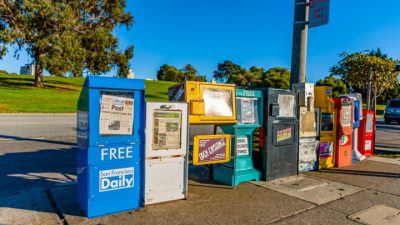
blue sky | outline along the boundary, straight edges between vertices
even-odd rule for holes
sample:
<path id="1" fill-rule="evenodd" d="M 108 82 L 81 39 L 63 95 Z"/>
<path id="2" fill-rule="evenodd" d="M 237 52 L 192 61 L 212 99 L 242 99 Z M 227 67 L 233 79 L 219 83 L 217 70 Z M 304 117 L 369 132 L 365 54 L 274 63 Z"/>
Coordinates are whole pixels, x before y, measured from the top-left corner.
<path id="1" fill-rule="evenodd" d="M 200 1 L 168 0 L 127 0 L 127 9 L 135 16 L 135 23 L 129 31 L 119 28 L 115 32 L 120 39 L 121 48 L 130 45 L 135 45 L 135 55 L 131 62 L 131 66 L 138 78 L 155 78 L 156 71 L 163 64 L 169 64 L 181 68 L 189 62 L 196 67 L 201 74 L 205 74 L 210 80 L 218 63 L 228 59 L 246 68 L 254 65 L 268 69 L 276 66 L 290 68 L 293 22 L 294 0 L 204 0 Z M 314 82 L 329 74 L 329 68 L 339 60 L 338 54 L 344 51 L 349 52 L 361 51 L 380 47 L 383 52 L 396 59 L 400 59 L 400 0 L 384 0 L 380 1 L 366 0 L 361 1 L 337 0 L 331 0 L 330 9 L 330 24 L 310 29 L 308 35 L 307 74 L 307 81 Z M 0 63 L 0 68 L 12 72 L 18 72 L 21 65 L 28 63 L 30 59 L 23 53 L 19 60 L 15 60 L 11 51 Z"/>

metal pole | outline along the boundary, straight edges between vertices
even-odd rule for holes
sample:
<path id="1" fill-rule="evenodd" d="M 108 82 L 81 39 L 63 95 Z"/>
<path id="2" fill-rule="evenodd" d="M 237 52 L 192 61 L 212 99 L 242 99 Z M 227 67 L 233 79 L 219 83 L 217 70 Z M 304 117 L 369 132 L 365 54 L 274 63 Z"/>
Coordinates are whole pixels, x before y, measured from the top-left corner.
<path id="1" fill-rule="evenodd" d="M 367 109 L 370 110 L 371 108 L 371 87 L 372 83 L 371 85 L 372 79 L 372 66 L 369 67 L 368 76 L 367 74 L 368 78 L 368 82 L 367 95 Z"/>
<path id="2" fill-rule="evenodd" d="M 309 0 L 295 0 L 294 22 L 293 29 L 292 57 L 291 60 L 291 82 L 290 80 L 291 85 L 297 83 L 302 83 L 306 81 L 306 63 L 307 41 L 308 28 L 309 6 Z"/>

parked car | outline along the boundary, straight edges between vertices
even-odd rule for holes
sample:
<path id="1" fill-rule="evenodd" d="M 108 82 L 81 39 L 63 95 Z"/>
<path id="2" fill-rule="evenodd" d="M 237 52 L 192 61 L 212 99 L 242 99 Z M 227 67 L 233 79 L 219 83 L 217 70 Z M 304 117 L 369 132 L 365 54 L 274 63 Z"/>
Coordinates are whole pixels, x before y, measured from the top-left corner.
<path id="1" fill-rule="evenodd" d="M 386 106 L 384 113 L 384 120 L 385 124 L 389 124 L 392 121 L 398 121 L 396 122 L 400 123 L 400 99 L 391 99 L 387 105 Z"/>

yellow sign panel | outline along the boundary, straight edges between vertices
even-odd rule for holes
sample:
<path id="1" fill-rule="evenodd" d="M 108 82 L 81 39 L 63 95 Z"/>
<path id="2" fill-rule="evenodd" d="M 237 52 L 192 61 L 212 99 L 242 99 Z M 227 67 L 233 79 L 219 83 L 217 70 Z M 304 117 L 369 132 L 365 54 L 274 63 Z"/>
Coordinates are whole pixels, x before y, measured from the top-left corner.
<path id="1" fill-rule="evenodd" d="M 169 97 L 170 101 L 184 101 L 190 103 L 189 122 L 191 124 L 225 124 L 236 123 L 236 106 L 235 85 L 227 84 L 219 84 L 203 82 L 190 81 L 186 81 L 169 89 Z"/>
<path id="2" fill-rule="evenodd" d="M 231 157 L 231 135 L 221 134 L 216 135 L 198 135 L 194 136 L 193 157 L 193 165 L 199 165 L 220 163 L 229 162 Z"/>

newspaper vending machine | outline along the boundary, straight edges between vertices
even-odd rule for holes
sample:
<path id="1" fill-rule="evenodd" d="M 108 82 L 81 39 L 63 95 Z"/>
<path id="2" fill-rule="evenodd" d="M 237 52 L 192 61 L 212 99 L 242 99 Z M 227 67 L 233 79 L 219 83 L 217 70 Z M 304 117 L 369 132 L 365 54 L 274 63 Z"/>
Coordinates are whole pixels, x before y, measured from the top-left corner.
<path id="1" fill-rule="evenodd" d="M 233 125 L 222 125 L 221 129 L 226 133 L 233 135 L 232 146 L 232 150 L 231 152 L 232 158 L 230 162 L 223 164 L 216 164 L 213 168 L 213 179 L 215 180 L 231 186 L 237 186 L 242 182 L 254 180 L 257 181 L 260 179 L 260 172 L 254 168 L 252 157 L 252 135 L 255 129 L 262 126 L 263 106 L 263 94 L 261 91 L 240 89 L 236 89 L 236 94 L 237 124 Z"/>
<path id="2" fill-rule="evenodd" d="M 145 163 L 145 205 L 150 204 L 180 199 L 185 199 L 187 195 L 188 169 L 187 148 L 188 150 L 188 138 L 187 134 L 188 128 L 188 103 L 180 103 L 146 102 L 146 140 Z"/>
<path id="3" fill-rule="evenodd" d="M 336 113 L 334 107 L 334 102 L 332 98 L 332 88 L 327 86 L 314 86 L 315 98 L 315 107 L 320 108 L 320 142 L 318 155 L 319 159 L 319 169 L 322 169 L 334 167 L 335 163 L 336 136 L 336 130 L 337 126 Z"/>
<path id="4" fill-rule="evenodd" d="M 98 77 L 87 77 L 80 95 L 78 103 L 77 124 L 77 192 L 78 202 L 85 213 L 89 218 L 117 212 L 139 208 L 143 206 L 143 167 L 145 114 L 144 113 L 144 80 Z"/>

